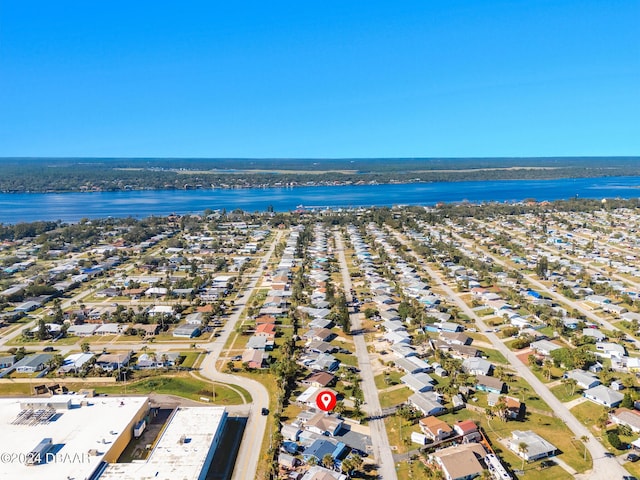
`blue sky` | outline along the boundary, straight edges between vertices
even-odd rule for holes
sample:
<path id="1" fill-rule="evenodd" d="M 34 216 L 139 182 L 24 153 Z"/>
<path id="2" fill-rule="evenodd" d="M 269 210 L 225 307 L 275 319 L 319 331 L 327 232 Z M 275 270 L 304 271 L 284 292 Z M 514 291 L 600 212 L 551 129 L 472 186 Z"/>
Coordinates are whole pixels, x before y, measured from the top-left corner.
<path id="1" fill-rule="evenodd" d="M 317 157 L 435 157 L 591 155 L 640 155 L 640 2 L 608 0 L 494 1 L 487 0 L 319 1 L 137 1 L 0 0 L 0 156 Z"/>

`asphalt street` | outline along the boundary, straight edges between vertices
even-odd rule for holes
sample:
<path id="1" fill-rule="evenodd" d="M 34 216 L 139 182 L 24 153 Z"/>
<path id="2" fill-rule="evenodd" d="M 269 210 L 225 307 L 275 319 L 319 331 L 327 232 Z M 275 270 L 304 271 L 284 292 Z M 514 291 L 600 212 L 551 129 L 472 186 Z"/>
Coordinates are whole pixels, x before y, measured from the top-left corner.
<path id="1" fill-rule="evenodd" d="M 364 336 L 360 331 L 362 327 L 359 313 L 350 314 L 351 324 L 351 331 L 356 332 L 352 336 L 356 349 L 356 354 L 362 382 L 362 388 L 365 401 L 363 409 L 371 418 L 369 422 L 373 452 L 379 466 L 378 471 L 380 478 L 387 480 L 396 480 L 397 476 L 391 447 L 389 443 L 384 421 L 381 417 L 382 413 L 377 389 Z M 350 292 L 352 286 L 344 251 L 344 245 L 341 233 L 337 231 L 335 235 L 336 243 L 336 249 L 343 279 L 343 285 L 348 303 L 352 300 Z"/>

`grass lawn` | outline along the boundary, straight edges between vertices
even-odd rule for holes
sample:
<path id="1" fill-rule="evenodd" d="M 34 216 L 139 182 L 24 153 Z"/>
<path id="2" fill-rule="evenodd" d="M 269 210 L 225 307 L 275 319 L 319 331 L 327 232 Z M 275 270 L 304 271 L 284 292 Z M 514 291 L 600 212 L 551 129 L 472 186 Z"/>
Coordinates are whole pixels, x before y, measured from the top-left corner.
<path id="1" fill-rule="evenodd" d="M 2 383 L 0 386 L 0 396 L 15 396 L 22 395 L 29 396 L 33 394 L 32 388 L 32 384 L 26 383 Z"/>
<path id="2" fill-rule="evenodd" d="M 637 478 L 640 478 L 640 462 L 634 462 L 636 463 L 628 462 L 623 465 L 624 467 L 629 473 Z"/>
<path id="3" fill-rule="evenodd" d="M 199 401 L 201 396 L 211 398 L 212 384 L 208 382 L 194 378 L 187 374 L 181 374 L 174 376 L 161 376 L 146 378 L 140 381 L 130 383 L 126 385 L 122 383 L 112 384 L 81 382 L 63 384 L 72 391 L 77 391 L 81 389 L 95 389 L 97 393 L 119 395 L 124 393 L 131 394 L 147 394 L 151 392 L 175 395 Z M 227 405 L 242 404 L 242 400 L 238 394 L 223 384 L 215 383 L 216 404 Z M 22 383 L 2 383 L 0 387 L 0 395 L 31 395 L 32 384 Z M 250 394 L 239 387 L 233 387 L 241 391 L 247 401 L 251 399 Z"/>
<path id="4" fill-rule="evenodd" d="M 586 462 L 584 458 L 584 448 L 582 443 L 573 439 L 573 434 L 560 419 L 533 413 L 529 413 L 525 422 L 502 422 L 494 418 L 489 424 L 484 416 L 480 417 L 480 421 L 492 442 L 494 449 L 500 450 L 506 461 L 510 463 L 513 468 L 517 469 L 521 468 L 521 459 L 514 453 L 507 450 L 497 439 L 510 437 L 513 430 L 532 430 L 556 446 L 562 453 L 560 457 L 579 472 L 583 472 L 591 467 L 591 460 L 588 452 Z M 529 465 L 525 465 L 525 472 L 529 467 L 537 468 L 538 463 L 535 462 Z M 527 478 L 539 478 L 533 475 Z"/>
<path id="5" fill-rule="evenodd" d="M 379 394 L 381 407 L 385 408 L 397 405 L 406 402 L 413 392 L 407 387 L 403 387 L 401 388 Z"/>
<path id="6" fill-rule="evenodd" d="M 127 394 L 146 394 L 151 392 L 175 395 L 198 401 L 203 397 L 212 398 L 212 383 L 203 381 L 186 374 L 178 376 L 164 376 L 149 378 L 139 382 L 135 382 L 127 385 L 121 384 L 111 386 L 99 385 L 92 387 L 82 383 L 82 388 L 95 388 L 96 392 L 117 395 L 122 394 L 126 391 Z M 233 405 L 242 404 L 242 400 L 238 394 L 223 384 L 215 383 L 215 404 L 226 405 Z"/>
<path id="7" fill-rule="evenodd" d="M 501 353 L 496 350 L 487 348 L 484 348 L 479 351 L 483 352 L 483 356 L 486 356 L 489 361 L 493 363 L 504 364 L 508 364 L 506 359 Z"/>
<path id="8" fill-rule="evenodd" d="M 551 373 L 550 378 L 547 378 L 546 373 L 542 367 L 536 368 L 538 369 L 531 368 L 532 373 L 543 383 L 547 383 L 555 381 L 561 379 L 564 373 L 563 369 L 553 366 L 550 373 Z"/>
<path id="9" fill-rule="evenodd" d="M 579 405 L 578 405 L 571 409 L 571 413 L 582 423 L 590 428 L 595 432 L 598 437 L 601 433 L 600 430 L 595 430 L 594 427 L 598 419 L 607 409 L 590 401 L 587 401 Z"/>
<path id="10" fill-rule="evenodd" d="M 396 415 L 392 415 L 384 419 L 384 421 L 390 445 L 397 447 L 396 453 L 406 453 L 410 449 L 417 448 L 417 445 L 410 446 L 404 439 L 410 439 L 411 433 L 420 431 L 418 425 L 414 425 L 407 421 Z"/>
<path id="11" fill-rule="evenodd" d="M 190 352 L 181 352 L 180 355 L 184 357 L 184 359 L 180 365 L 180 367 L 185 368 L 193 368 L 194 364 L 200 355 L 200 352 L 192 351 Z"/>
<path id="12" fill-rule="evenodd" d="M 396 464 L 396 469 L 398 480 L 428 480 L 433 478 L 430 471 L 419 459 L 415 461 L 411 462 L 406 461 Z"/>
<path id="13" fill-rule="evenodd" d="M 595 425 L 602 412 L 606 410 L 604 407 L 595 404 L 591 402 L 587 401 L 571 409 L 571 411 L 578 420 L 589 428 L 592 432 L 603 444 L 609 451 L 617 455 L 621 455 L 628 452 L 624 450 L 618 450 L 612 447 L 607 438 L 606 431 L 599 430 Z M 624 443 L 629 443 L 637 439 L 637 435 L 629 436 L 620 435 L 620 440 Z"/>
<path id="14" fill-rule="evenodd" d="M 375 384 L 378 390 L 382 390 L 391 386 L 395 384 L 400 384 L 400 378 L 404 376 L 404 372 L 392 371 L 390 372 L 381 374 L 374 376 Z M 389 377 L 391 383 L 387 384 L 385 381 L 385 377 Z"/>
<path id="15" fill-rule="evenodd" d="M 333 355 L 344 365 L 357 367 L 358 366 L 357 361 L 357 357 L 353 354 L 347 354 L 337 353 Z"/>
<path id="16" fill-rule="evenodd" d="M 549 389 L 561 402 L 567 402 L 575 399 L 581 397 L 581 390 L 575 387 L 573 395 L 570 394 L 571 390 L 568 386 L 562 385 L 558 385 Z"/>
<path id="17" fill-rule="evenodd" d="M 537 395 L 531 386 L 522 378 L 512 375 L 507 383 L 508 385 L 509 393 L 508 394 L 517 398 L 528 406 L 546 411 L 551 411 L 550 407 L 541 399 Z"/>

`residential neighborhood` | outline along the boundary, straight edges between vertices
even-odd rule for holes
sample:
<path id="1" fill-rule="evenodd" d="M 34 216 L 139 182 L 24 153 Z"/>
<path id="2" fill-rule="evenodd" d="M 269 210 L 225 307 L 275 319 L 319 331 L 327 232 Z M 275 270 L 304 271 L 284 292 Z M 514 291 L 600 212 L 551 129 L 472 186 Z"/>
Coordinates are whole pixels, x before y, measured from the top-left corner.
<path id="1" fill-rule="evenodd" d="M 178 395 L 188 384 L 193 402 L 243 407 L 266 426 L 273 462 L 258 466 L 274 478 L 500 478 L 575 478 L 610 460 L 633 475 L 637 466 L 626 454 L 640 446 L 640 399 L 637 376 L 640 371 L 640 270 L 631 269 L 638 246 L 622 235 L 596 236 L 586 223 L 621 234 L 615 227 L 616 212 L 568 215 L 558 211 L 542 225 L 537 213 L 472 218 L 464 223 L 452 215 L 437 224 L 428 220 L 437 210 L 414 214 L 399 208 L 379 212 L 364 210 L 304 214 L 273 225 L 268 216 L 248 219 L 246 215 L 172 218 L 148 230 L 154 234 L 133 240 L 130 226 L 97 222 L 74 227 L 91 232 L 92 240 L 83 245 L 66 242 L 54 231 L 45 238 L 27 237 L 2 243 L 3 275 L 0 338 L 0 394 L 49 395 L 89 388 L 99 393 L 168 389 Z M 245 379 L 257 382 L 268 394 L 268 401 L 250 410 L 253 393 L 244 392 Z M 327 392 L 336 397 L 335 407 L 328 413 L 319 408 L 319 397 Z M 213 368 L 228 381 L 208 380 Z M 242 441 L 239 455 L 256 456 Z M 181 388 L 160 387 L 179 381 Z"/>

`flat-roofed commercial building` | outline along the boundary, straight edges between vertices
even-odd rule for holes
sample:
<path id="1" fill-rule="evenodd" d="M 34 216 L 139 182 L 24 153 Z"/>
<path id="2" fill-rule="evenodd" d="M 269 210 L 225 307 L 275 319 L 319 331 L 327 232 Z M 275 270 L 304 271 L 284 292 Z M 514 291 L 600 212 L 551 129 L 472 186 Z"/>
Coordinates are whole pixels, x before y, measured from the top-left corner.
<path id="1" fill-rule="evenodd" d="M 51 397 L 21 398 L 0 398 L 0 451 L 8 453 L 14 461 L 3 463 L 0 473 L 0 479 L 40 480 L 45 478 L 56 479 L 78 478 L 89 479 L 100 469 L 104 462 L 115 462 L 131 439 L 135 424 L 147 415 L 149 408 L 148 397 L 104 397 L 88 398 L 83 395 L 55 395 Z M 36 450 L 47 439 L 51 439 L 51 447 L 43 451 L 38 450 L 39 459 L 28 459 L 27 454 Z"/>
<path id="2" fill-rule="evenodd" d="M 98 479 L 103 480 L 141 480 L 145 479 L 164 480 L 187 479 L 201 480 L 205 479 L 212 460 L 222 436 L 227 417 L 225 407 L 190 407 L 177 409 L 169 420 L 165 429 L 146 461 L 139 461 L 127 463 L 108 464 Z"/>

